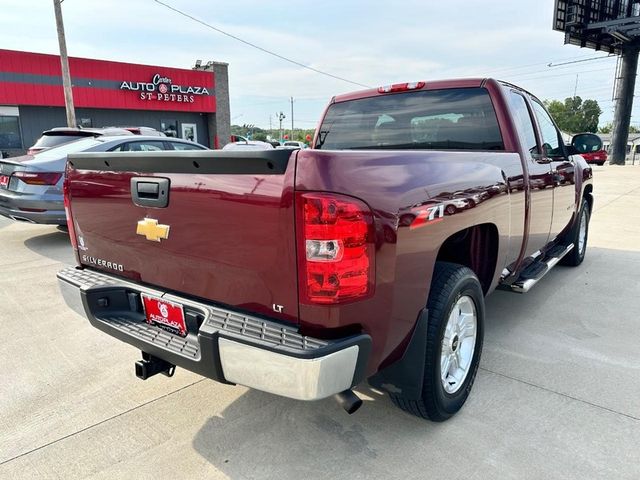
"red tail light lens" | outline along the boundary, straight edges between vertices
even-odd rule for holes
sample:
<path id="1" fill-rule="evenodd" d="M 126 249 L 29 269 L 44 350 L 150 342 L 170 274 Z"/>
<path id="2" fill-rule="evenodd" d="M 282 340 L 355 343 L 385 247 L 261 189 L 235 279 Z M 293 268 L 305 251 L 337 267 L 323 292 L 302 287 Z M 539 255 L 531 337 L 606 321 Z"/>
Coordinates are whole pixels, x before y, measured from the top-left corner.
<path id="1" fill-rule="evenodd" d="M 19 179 L 25 183 L 31 185 L 56 185 L 62 176 L 62 173 L 54 172 L 36 172 L 18 171 L 13 173 L 13 176 Z"/>
<path id="2" fill-rule="evenodd" d="M 319 193 L 302 193 L 297 193 L 298 247 L 299 271 L 299 289 L 301 302 L 309 304 L 334 304 L 366 298 L 373 293 L 375 268 L 375 258 L 373 216 L 368 206 L 359 200 L 342 195 Z"/>
<path id="3" fill-rule="evenodd" d="M 63 192 L 64 206 L 66 217 L 69 237 L 73 248 L 76 252 L 76 257 L 77 255 L 78 245 L 75 230 L 71 212 L 70 199 L 69 187 L 68 183 L 68 179 L 65 179 L 63 186 Z"/>

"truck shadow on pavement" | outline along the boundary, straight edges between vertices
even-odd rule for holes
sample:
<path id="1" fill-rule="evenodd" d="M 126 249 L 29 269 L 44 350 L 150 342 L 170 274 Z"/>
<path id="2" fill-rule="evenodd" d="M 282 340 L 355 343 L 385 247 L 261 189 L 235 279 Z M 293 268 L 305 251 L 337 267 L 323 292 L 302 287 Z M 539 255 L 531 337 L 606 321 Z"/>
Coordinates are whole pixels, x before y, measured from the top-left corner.
<path id="1" fill-rule="evenodd" d="M 250 389 L 226 408 L 222 415 L 209 418 L 200 429 L 193 441 L 193 448 L 206 460 L 231 478 L 292 478 L 341 477 L 340 471 L 357 471 L 358 466 L 379 456 L 380 436 L 399 439 L 424 438 L 425 433 L 439 425 L 415 418 L 394 407 L 387 395 L 374 391 L 364 384 L 355 389 L 364 399 L 364 405 L 353 415 L 347 415 L 332 398 L 316 402 L 304 402 L 287 399 Z M 372 436 L 377 437 L 374 441 L 369 440 Z"/>
<path id="2" fill-rule="evenodd" d="M 68 233 L 60 230 L 52 230 L 51 232 L 40 235 L 30 237 L 24 241 L 24 246 L 36 254 L 64 264 L 74 264 L 75 260 Z"/>

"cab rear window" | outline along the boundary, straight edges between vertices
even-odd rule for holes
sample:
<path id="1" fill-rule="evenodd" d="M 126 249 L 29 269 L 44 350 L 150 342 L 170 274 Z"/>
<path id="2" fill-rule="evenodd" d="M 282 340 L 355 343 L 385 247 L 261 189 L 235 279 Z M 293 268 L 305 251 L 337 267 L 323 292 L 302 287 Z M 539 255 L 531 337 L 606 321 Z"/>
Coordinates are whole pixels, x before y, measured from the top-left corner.
<path id="1" fill-rule="evenodd" d="M 505 150 L 494 108 L 487 90 L 483 88 L 461 88 L 426 91 L 417 91 L 373 97 L 337 103 L 330 106 L 321 126 L 316 148 L 327 149 L 380 149 L 451 150 Z"/>

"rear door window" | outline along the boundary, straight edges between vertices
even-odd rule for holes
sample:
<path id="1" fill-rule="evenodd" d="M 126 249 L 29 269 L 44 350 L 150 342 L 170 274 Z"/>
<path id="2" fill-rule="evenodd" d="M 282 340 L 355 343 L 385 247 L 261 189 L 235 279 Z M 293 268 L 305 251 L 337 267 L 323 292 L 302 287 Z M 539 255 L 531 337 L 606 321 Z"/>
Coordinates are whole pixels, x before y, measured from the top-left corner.
<path id="1" fill-rule="evenodd" d="M 199 146 L 187 143 L 175 142 L 165 142 L 167 143 L 175 150 L 183 151 L 192 150 L 202 150 L 205 148 Z"/>
<path id="2" fill-rule="evenodd" d="M 532 105 L 536 118 L 537 118 L 543 145 L 542 144 L 543 153 L 550 158 L 565 156 L 560 134 L 551 117 L 542 105 L 537 100 L 532 99 Z"/>
<path id="3" fill-rule="evenodd" d="M 163 141 L 137 141 L 135 142 L 128 142 L 122 145 L 119 151 L 161 151 L 166 150 Z"/>
<path id="4" fill-rule="evenodd" d="M 509 100 L 514 120 L 517 126 L 518 133 L 524 150 L 529 153 L 529 158 L 538 159 L 540 156 L 532 119 L 529 112 L 526 102 L 523 96 L 517 92 L 511 91 L 509 96 Z"/>
<path id="5" fill-rule="evenodd" d="M 494 108 L 487 90 L 483 88 L 460 88 L 428 91 L 418 91 L 372 97 L 333 104 L 328 110 L 319 132 L 319 140 L 315 148 L 330 149 L 368 149 L 505 150 Z"/>

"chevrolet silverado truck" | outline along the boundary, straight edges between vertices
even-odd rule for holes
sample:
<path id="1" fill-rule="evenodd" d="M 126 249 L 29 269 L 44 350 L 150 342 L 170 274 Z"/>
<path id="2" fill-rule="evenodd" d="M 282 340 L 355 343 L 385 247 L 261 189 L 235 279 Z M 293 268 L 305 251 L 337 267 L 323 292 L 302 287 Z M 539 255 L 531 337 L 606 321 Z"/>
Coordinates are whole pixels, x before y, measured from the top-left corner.
<path id="1" fill-rule="evenodd" d="M 497 288 L 524 293 L 558 263 L 575 266 L 583 262 L 593 201 L 592 171 L 580 155 L 582 146 L 601 141 L 597 137 L 580 135 L 566 146 L 553 120 L 537 97 L 520 88 L 491 78 L 396 84 L 334 97 L 326 108 L 310 150 L 79 153 L 69 156 L 64 194 L 68 228 L 78 264 L 57 274 L 65 302 L 100 330 L 141 350 L 143 358 L 135 364 L 136 375 L 144 380 L 160 372 L 170 376 L 178 366 L 223 383 L 242 385 L 294 399 L 313 400 L 334 396 L 350 414 L 362 403 L 352 389 L 363 381 L 388 394 L 397 406 L 420 417 L 442 422 L 457 412 L 466 401 L 477 373 L 483 342 L 485 314 L 484 297 Z"/>

